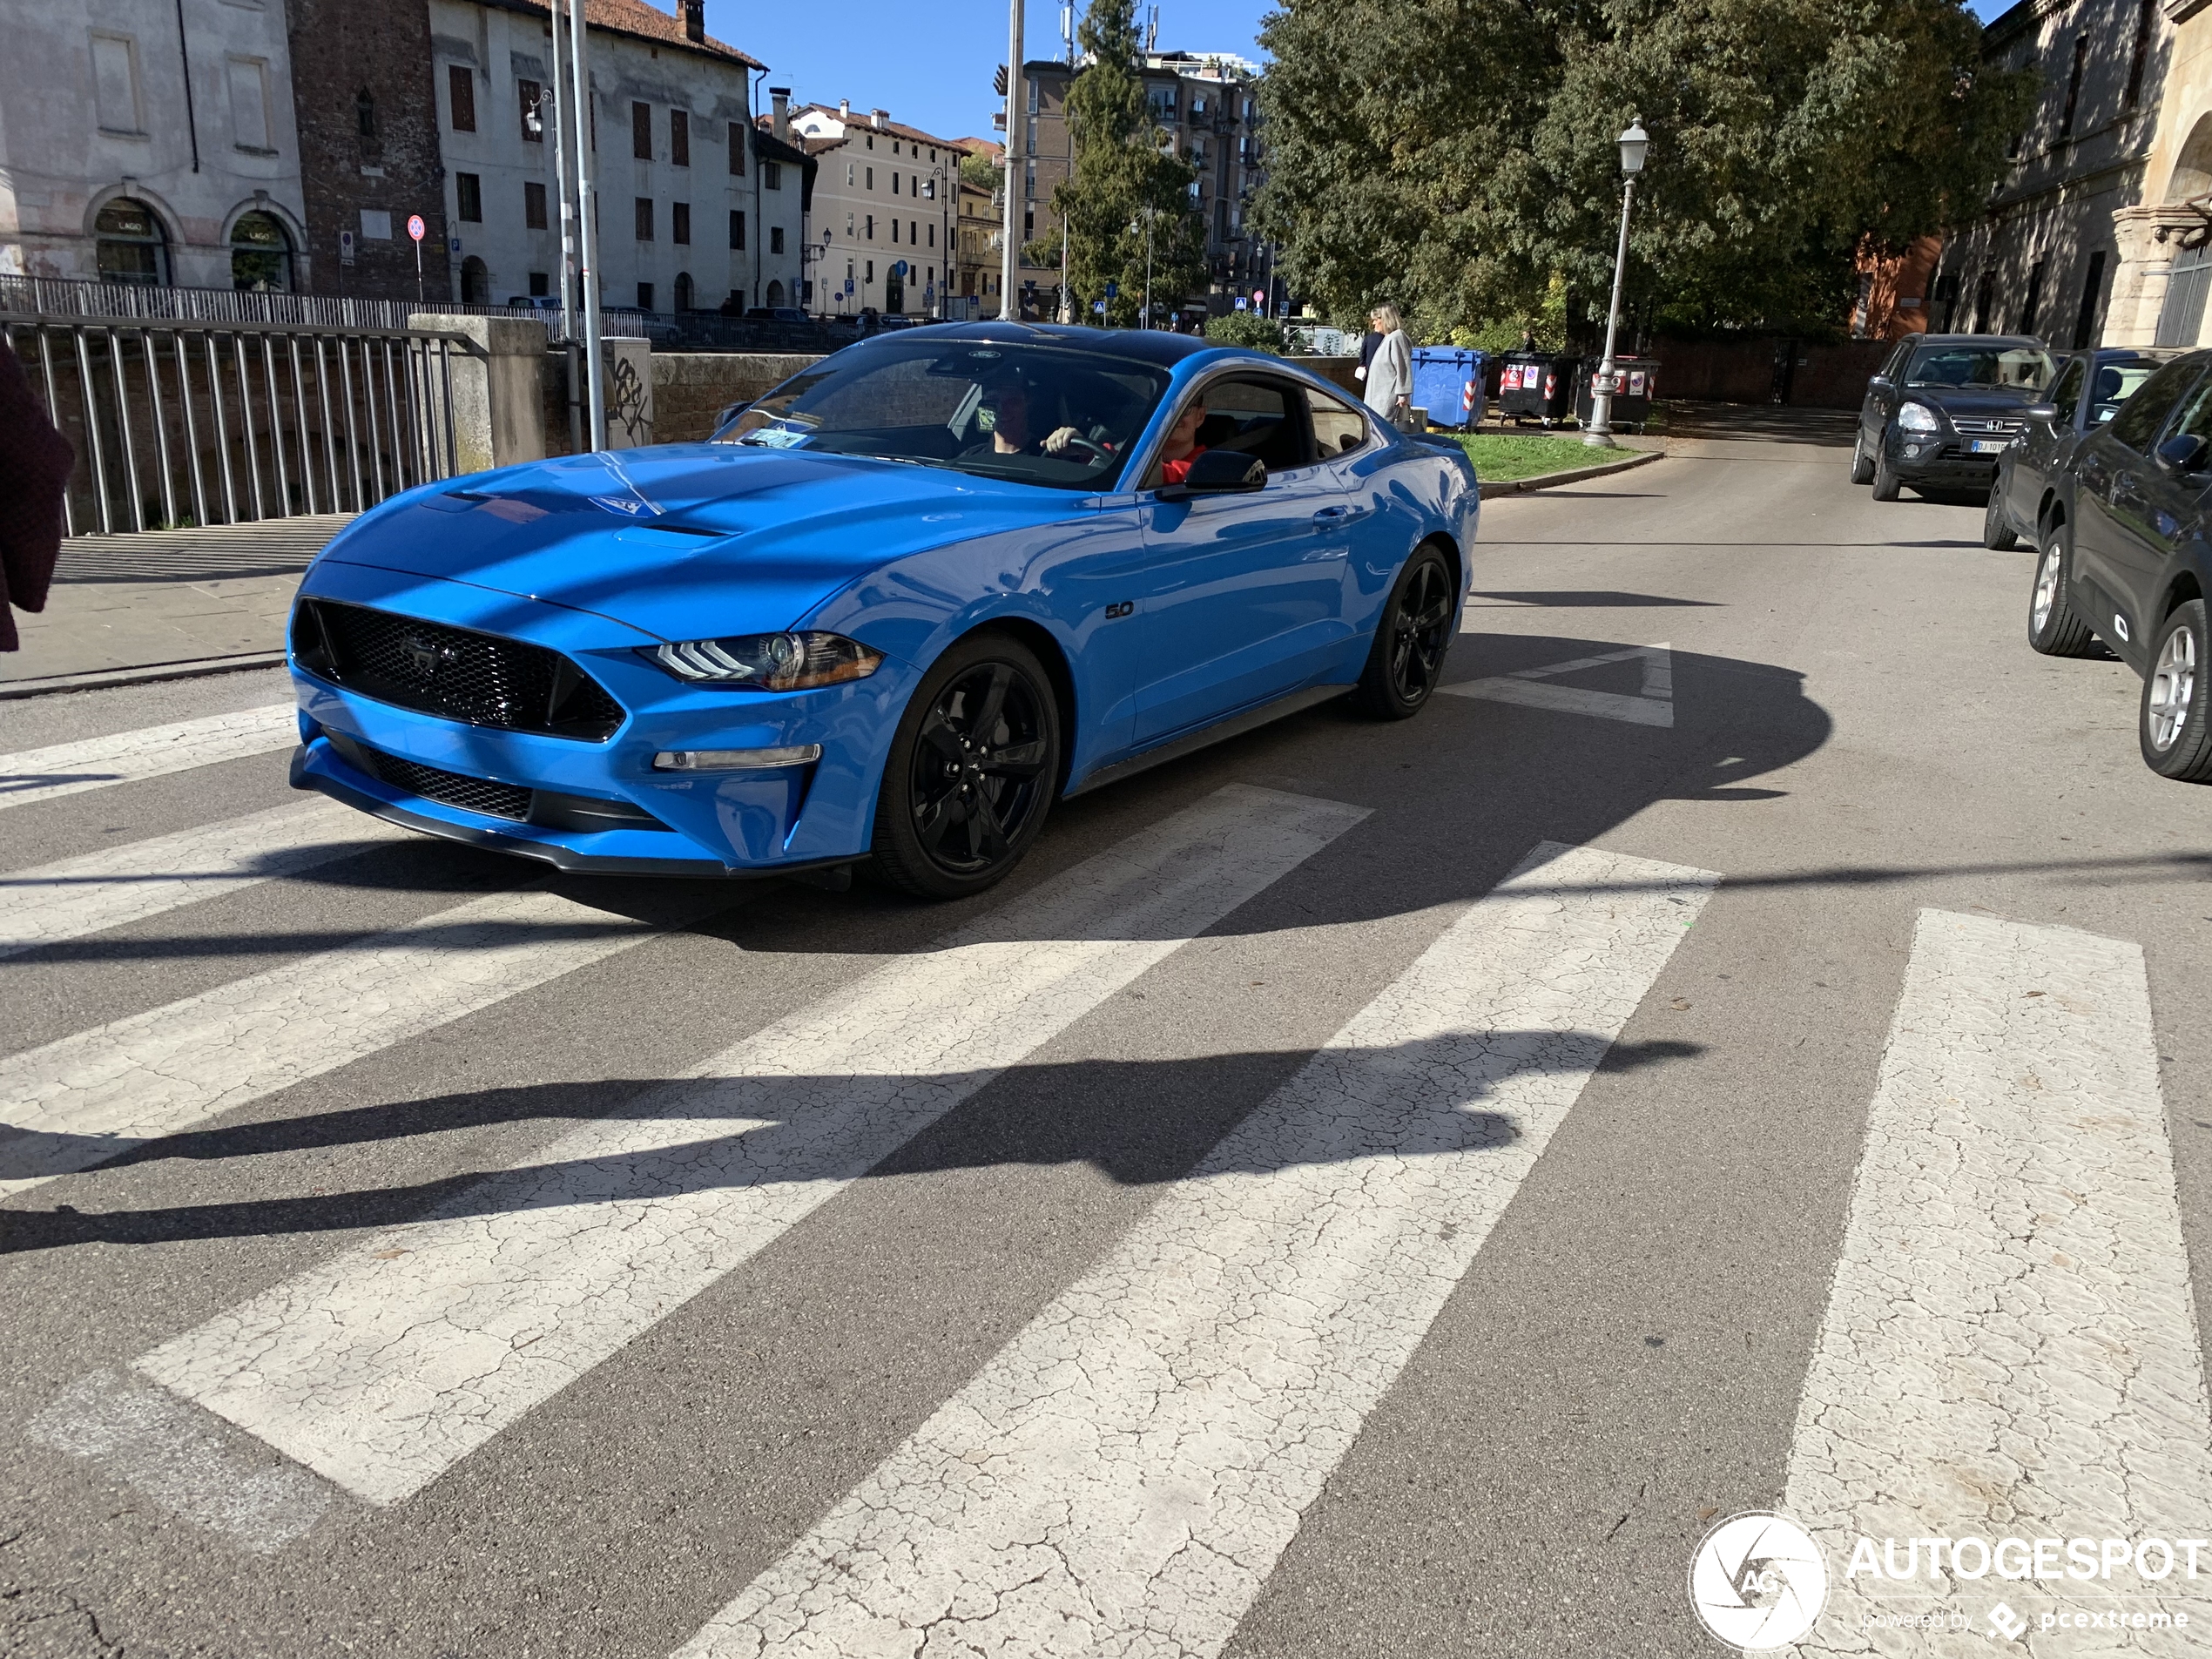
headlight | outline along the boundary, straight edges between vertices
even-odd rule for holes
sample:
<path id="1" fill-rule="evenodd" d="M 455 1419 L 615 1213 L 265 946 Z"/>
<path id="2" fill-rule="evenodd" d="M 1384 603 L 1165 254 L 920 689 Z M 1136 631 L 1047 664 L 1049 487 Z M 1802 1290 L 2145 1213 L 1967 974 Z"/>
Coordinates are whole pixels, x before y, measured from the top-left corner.
<path id="1" fill-rule="evenodd" d="M 681 680 L 777 691 L 803 690 L 863 678 L 874 672 L 883 660 L 882 654 L 851 639 L 823 631 L 735 637 L 667 644 L 644 652 Z"/>
<path id="2" fill-rule="evenodd" d="M 1901 406 L 1897 419 L 1898 426 L 1904 430 L 1919 432 L 1934 432 L 1941 429 L 1941 422 L 1934 409 L 1919 402 L 1907 401 Z"/>

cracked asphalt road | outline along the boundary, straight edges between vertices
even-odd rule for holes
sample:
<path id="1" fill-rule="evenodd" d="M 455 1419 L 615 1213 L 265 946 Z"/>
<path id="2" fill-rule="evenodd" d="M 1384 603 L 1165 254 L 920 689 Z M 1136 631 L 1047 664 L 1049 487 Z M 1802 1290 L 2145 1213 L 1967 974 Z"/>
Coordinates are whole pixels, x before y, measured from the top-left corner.
<path id="1" fill-rule="evenodd" d="M 1716 1655 L 1683 1595 L 1691 1550 L 1718 1516 L 1782 1507 L 1815 1528 L 1838 1588 L 1805 1652 L 2199 1653 L 2187 1637 L 2035 1629 L 2044 1611 L 2212 1608 L 2179 1573 L 2155 1586 L 1841 1580 L 1851 1534 L 2205 1535 L 2212 1493 L 2196 1282 L 2212 1238 L 2207 793 L 2156 779 L 2134 753 L 2134 678 L 2115 662 L 2040 659 L 2023 641 L 2032 555 L 1980 550 L 1979 512 L 1853 489 L 1833 421 L 1757 413 L 1694 421 L 1669 460 L 1609 480 L 1489 502 L 1452 696 L 1393 728 L 1324 707 L 1062 808 L 1008 890 L 947 909 L 773 884 L 720 890 L 570 879 L 298 809 L 266 715 L 285 688 L 266 674 L 0 705 L 0 750 L 33 772 L 0 820 L 0 1653 L 119 1659 L 771 1655 Z M 1966 1636 L 1860 1624 L 1930 1609 L 1967 1615 Z M 1984 1624 L 2000 1592 L 2031 1624 L 2016 1645 Z"/>

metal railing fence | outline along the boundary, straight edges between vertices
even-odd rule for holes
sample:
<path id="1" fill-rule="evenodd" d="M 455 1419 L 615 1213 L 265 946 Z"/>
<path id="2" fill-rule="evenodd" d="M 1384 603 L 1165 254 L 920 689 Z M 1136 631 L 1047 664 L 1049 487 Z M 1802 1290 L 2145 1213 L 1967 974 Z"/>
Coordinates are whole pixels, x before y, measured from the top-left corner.
<path id="1" fill-rule="evenodd" d="M 25 314 L 0 310 L 0 329 L 54 421 L 78 451 L 64 509 L 68 535 L 233 523 L 308 514 L 364 510 L 399 491 L 455 473 L 451 358 L 475 348 L 464 337 L 405 329 Z"/>
<path id="2" fill-rule="evenodd" d="M 550 337 L 559 337 L 561 314 L 556 306 L 549 307 L 461 303 L 434 299 L 423 303 L 280 292 L 183 287 L 0 273 L 0 311 L 47 315 L 160 320 L 287 324 L 308 327 L 404 330 L 413 314 L 425 311 L 457 314 L 534 318 L 546 324 Z M 644 316 L 618 313 L 603 318 L 603 332 L 617 337 L 647 338 L 651 330 Z"/>

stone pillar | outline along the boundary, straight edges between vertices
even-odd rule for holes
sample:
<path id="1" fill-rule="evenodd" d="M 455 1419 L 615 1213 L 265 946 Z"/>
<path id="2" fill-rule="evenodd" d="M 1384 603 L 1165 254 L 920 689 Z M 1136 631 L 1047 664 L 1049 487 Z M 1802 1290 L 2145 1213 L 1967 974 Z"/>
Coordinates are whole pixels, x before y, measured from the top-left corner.
<path id="1" fill-rule="evenodd" d="M 533 319 L 424 312 L 410 315 L 410 328 L 465 336 L 471 344 L 450 347 L 455 471 L 467 474 L 544 458 L 546 455 L 539 368 L 548 345 L 545 324 Z"/>
<path id="2" fill-rule="evenodd" d="M 655 418 L 651 341 L 640 339 L 607 337 L 602 341 L 608 447 L 611 449 L 645 446 L 655 442 Z"/>
<path id="3" fill-rule="evenodd" d="M 2182 234 L 2203 228 L 2204 219 L 2181 202 L 2169 202 L 2121 209 L 2114 213 L 2118 263 L 2100 344 L 2116 347 L 2146 347 L 2154 345 L 2174 260 L 2182 250 Z"/>

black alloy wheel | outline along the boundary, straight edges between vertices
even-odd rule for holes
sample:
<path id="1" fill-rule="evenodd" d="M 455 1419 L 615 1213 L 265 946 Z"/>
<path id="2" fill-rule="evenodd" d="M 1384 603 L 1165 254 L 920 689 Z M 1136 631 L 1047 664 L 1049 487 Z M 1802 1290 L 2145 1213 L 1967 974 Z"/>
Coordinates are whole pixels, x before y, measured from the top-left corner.
<path id="1" fill-rule="evenodd" d="M 1033 652 L 1008 636 L 984 633 L 956 643 L 931 669 L 902 718 L 890 752 L 877 809 L 872 850 L 878 872 L 894 886 L 922 897 L 949 900 L 981 892 L 1005 878 L 1041 831 L 1057 782 L 1061 748 L 1060 714 L 1048 676 Z"/>
<path id="2" fill-rule="evenodd" d="M 1379 718 L 1403 719 L 1417 712 L 1434 691 L 1451 639 L 1455 608 L 1451 568 L 1442 551 L 1432 545 L 1422 545 L 1410 556 L 1387 601 L 1354 700 L 1363 711 Z"/>
<path id="3" fill-rule="evenodd" d="M 1865 435 L 1863 427 L 1856 433 L 1850 472 L 1850 482 L 1855 485 L 1865 485 L 1871 482 L 1874 477 L 1874 462 L 1866 453 Z"/>
<path id="4" fill-rule="evenodd" d="M 1986 509 L 1982 543 L 1986 549 L 1999 550 L 2009 550 L 2018 549 L 2020 542 L 2012 526 L 2004 504 L 2003 480 L 2000 474 L 2000 479 L 1993 483 Z"/>

